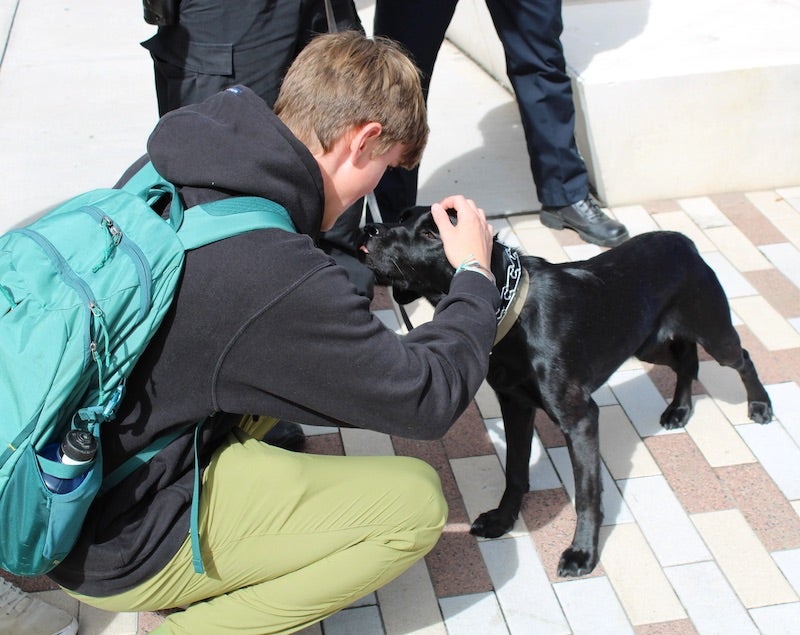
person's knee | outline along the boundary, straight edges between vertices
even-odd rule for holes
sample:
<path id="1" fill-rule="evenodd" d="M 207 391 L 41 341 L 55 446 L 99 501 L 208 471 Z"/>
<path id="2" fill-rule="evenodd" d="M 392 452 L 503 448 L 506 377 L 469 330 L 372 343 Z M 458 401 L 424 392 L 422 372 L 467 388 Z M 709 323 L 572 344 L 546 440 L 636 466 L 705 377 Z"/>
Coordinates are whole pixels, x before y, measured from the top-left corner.
<path id="1" fill-rule="evenodd" d="M 419 546 L 428 550 L 437 542 L 447 519 L 448 507 L 441 485 L 440 478 L 433 467 L 421 460 L 409 457 L 399 457 L 404 463 L 405 474 L 403 478 L 408 499 L 406 503 L 409 512 L 409 528 L 417 532 L 418 540 L 427 543 Z"/>

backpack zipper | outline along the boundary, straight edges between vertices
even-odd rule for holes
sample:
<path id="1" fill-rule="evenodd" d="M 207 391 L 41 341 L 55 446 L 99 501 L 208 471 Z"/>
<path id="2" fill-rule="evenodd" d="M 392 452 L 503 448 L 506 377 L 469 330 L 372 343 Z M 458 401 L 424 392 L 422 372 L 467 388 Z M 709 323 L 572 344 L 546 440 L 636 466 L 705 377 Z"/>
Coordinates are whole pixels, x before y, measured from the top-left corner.
<path id="1" fill-rule="evenodd" d="M 80 209 L 98 220 L 108 231 L 114 244 L 131 259 L 135 267 L 139 281 L 140 297 L 140 305 L 137 321 L 141 321 L 150 309 L 152 298 L 152 276 L 150 267 L 146 257 L 137 244 L 129 240 L 112 218 L 105 213 L 100 208 L 93 206 L 85 206 Z"/>

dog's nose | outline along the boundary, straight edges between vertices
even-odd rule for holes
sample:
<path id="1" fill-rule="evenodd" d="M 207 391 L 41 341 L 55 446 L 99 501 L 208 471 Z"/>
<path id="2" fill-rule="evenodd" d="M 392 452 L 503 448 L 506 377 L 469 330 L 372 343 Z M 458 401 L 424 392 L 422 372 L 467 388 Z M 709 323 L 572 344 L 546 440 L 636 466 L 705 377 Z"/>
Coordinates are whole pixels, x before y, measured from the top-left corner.
<path id="1" fill-rule="evenodd" d="M 380 232 L 378 227 L 376 225 L 368 224 L 364 226 L 364 232 L 369 236 L 378 236 Z"/>

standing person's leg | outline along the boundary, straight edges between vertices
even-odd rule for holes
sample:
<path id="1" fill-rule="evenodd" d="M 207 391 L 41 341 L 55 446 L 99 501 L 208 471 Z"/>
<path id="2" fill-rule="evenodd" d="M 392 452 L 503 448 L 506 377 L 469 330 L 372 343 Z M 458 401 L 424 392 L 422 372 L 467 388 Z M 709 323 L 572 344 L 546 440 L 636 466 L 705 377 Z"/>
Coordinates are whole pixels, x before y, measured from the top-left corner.
<path id="1" fill-rule="evenodd" d="M 561 0 L 487 0 L 486 3 L 505 52 L 508 76 L 516 95 L 529 153 L 530 163 L 540 202 L 547 206 L 565 205 L 586 197 L 589 193 L 588 176 L 574 140 L 574 122 L 575 114 L 570 79 L 566 72 L 566 64 L 559 37 L 563 29 L 561 13 Z"/>
<path id="2" fill-rule="evenodd" d="M 400 42 L 420 69 L 423 92 L 427 99 L 430 82 L 436 59 L 457 4 L 457 0 L 376 0 L 373 34 L 387 37 Z M 374 192 L 384 221 L 389 222 L 396 221 L 402 211 L 416 203 L 418 182 L 418 168 L 407 170 L 400 168 L 389 168 Z"/>
<path id="3" fill-rule="evenodd" d="M 163 571 L 134 590 L 109 598 L 79 598 L 89 604 L 112 611 L 149 610 L 190 604 L 185 611 L 171 614 L 156 633 L 289 633 L 317 622 L 394 579 L 436 545 L 446 518 L 447 508 L 436 472 L 424 462 L 405 457 L 350 457 L 309 455 L 286 452 L 263 443 L 237 430 L 213 458 L 205 473 L 201 501 L 200 535 L 206 575 L 194 574 L 189 539 Z"/>
<path id="4" fill-rule="evenodd" d="M 516 96 L 527 144 L 531 170 L 537 190 L 537 195 L 543 207 L 542 220 L 546 225 L 556 228 L 569 227 L 576 230 L 585 240 L 607 246 L 618 244 L 629 237 L 625 227 L 604 214 L 590 197 L 588 175 L 585 164 L 577 148 L 574 136 L 575 114 L 572 91 L 560 38 L 563 28 L 561 0 L 486 0 L 494 25 L 504 48 L 508 75 Z"/>
<path id="5" fill-rule="evenodd" d="M 153 37 L 143 43 L 153 59 L 156 90 L 160 117 L 178 107 L 200 102 L 219 91 L 238 83 L 248 85 L 271 106 L 275 101 L 284 74 L 301 47 L 307 42 L 313 17 L 310 13 L 317 3 L 303 14 L 295 2 L 260 3 L 256 2 L 221 2 L 217 0 L 196 0 L 180 4 L 177 24 L 168 26 L 161 26 Z M 316 13 L 325 13 L 320 0 Z"/>
<path id="6" fill-rule="evenodd" d="M 423 94 L 427 97 L 431 77 L 438 53 L 455 10 L 458 0 L 376 0 L 373 29 L 375 35 L 387 37 L 401 43 L 422 73 L 421 81 Z"/>

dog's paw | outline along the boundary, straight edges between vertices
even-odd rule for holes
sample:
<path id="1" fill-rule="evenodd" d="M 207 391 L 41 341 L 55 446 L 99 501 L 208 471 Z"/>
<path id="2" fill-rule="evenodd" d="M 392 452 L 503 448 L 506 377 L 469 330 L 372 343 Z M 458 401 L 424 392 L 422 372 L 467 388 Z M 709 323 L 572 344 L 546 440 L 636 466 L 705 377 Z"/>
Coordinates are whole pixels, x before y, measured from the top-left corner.
<path id="1" fill-rule="evenodd" d="M 495 509 L 481 514 L 472 524 L 470 530 L 470 534 L 486 538 L 496 538 L 501 536 L 510 531 L 514 524 L 515 518 L 510 518 L 499 509 Z"/>
<path id="2" fill-rule="evenodd" d="M 692 413 L 692 406 L 687 406 L 670 404 L 660 417 L 661 426 L 665 429 L 669 430 L 681 428 L 685 427 Z"/>
<path id="3" fill-rule="evenodd" d="M 773 417 L 773 412 L 771 406 L 768 402 L 756 401 L 751 401 L 748 405 L 748 416 L 753 421 L 760 424 L 765 424 L 770 422 Z"/>
<path id="4" fill-rule="evenodd" d="M 597 563 L 597 556 L 595 552 L 588 552 L 585 550 L 574 549 L 571 547 L 563 552 L 559 562 L 557 572 L 560 577 L 576 577 L 588 574 L 594 569 Z"/>

